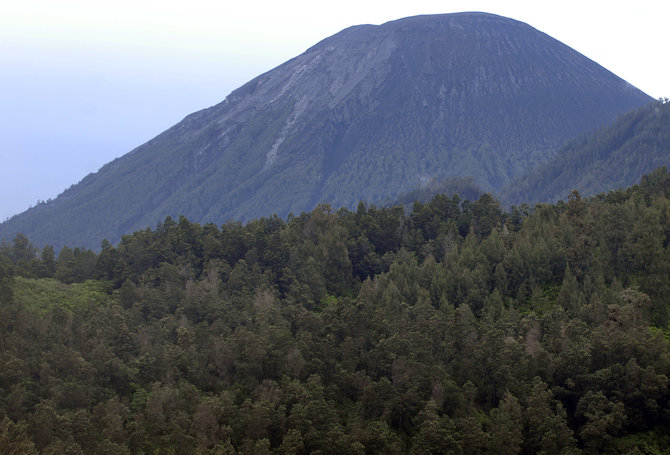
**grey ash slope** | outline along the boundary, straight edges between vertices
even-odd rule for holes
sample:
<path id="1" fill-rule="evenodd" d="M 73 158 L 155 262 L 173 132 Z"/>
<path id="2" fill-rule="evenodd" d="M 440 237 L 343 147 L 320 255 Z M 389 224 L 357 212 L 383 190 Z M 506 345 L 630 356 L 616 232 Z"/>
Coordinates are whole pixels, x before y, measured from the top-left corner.
<path id="1" fill-rule="evenodd" d="M 349 207 L 362 200 L 378 203 L 414 189 L 429 179 L 471 176 L 482 189 L 496 191 L 528 169 L 549 160 L 563 141 L 612 121 L 617 115 L 647 103 L 652 99 L 579 53 L 524 23 L 483 12 L 405 18 L 378 26 L 366 25 L 352 27 L 324 40 L 297 57 L 256 78 L 230 94 L 222 103 L 191 115 L 157 137 L 92 174 L 54 200 L 18 215 L 0 226 L 0 237 L 9 238 L 20 230 L 37 244 L 98 246 L 103 237 L 115 243 L 122 234 L 154 225 L 168 216 L 186 215 L 191 221 L 217 223 L 308 210 L 321 201 Z"/>

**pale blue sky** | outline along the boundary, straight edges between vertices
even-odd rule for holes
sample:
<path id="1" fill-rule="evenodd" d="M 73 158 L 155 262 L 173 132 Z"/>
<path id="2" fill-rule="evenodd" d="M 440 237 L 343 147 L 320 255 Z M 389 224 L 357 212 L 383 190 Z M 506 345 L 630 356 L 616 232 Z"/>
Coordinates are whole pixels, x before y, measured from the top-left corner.
<path id="1" fill-rule="evenodd" d="M 54 197 L 106 163 L 132 150 L 195 111 L 218 103 L 241 84 L 295 56 L 322 39 L 346 27 L 364 23 L 377 24 L 407 16 L 465 11 L 486 11 L 520 20 L 562 41 L 654 97 L 670 96 L 670 60 L 667 56 L 667 21 L 670 16 L 670 1 L 576 1 L 546 2 L 513 0 L 501 1 L 356 1 L 346 0 L 324 3 L 316 1 L 260 1 L 252 2 L 193 0 L 188 1 L 96 0 L 26 0 L 0 3 L 0 195 L 0 222 L 40 201 Z"/>

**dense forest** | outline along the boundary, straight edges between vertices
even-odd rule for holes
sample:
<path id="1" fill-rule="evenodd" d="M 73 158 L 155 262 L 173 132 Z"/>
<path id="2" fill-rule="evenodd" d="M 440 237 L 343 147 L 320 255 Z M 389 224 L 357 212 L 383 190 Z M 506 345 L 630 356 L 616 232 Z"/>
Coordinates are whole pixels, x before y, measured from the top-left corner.
<path id="1" fill-rule="evenodd" d="M 322 206 L 298 216 L 261 218 L 245 224 L 200 225 L 181 218 L 123 237 L 116 247 L 104 240 L 100 252 L 66 247 L 57 253 L 48 246 L 38 251 L 23 234 L 0 246 L 0 454 L 509 454 L 601 453 L 658 454 L 670 447 L 670 330 L 670 174 L 662 167 L 631 188 L 583 199 L 576 191 L 564 202 L 504 210 L 488 193 L 473 202 L 444 194 L 406 209 L 360 204 L 356 211 Z"/>

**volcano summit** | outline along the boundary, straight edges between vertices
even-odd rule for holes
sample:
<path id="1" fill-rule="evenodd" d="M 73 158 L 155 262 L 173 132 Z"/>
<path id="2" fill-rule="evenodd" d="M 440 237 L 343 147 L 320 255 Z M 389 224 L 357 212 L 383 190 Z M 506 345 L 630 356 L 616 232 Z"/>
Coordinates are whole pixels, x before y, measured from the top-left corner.
<path id="1" fill-rule="evenodd" d="M 122 234 L 155 225 L 167 216 L 183 215 L 195 222 L 222 222 L 309 210 L 321 202 L 350 207 L 362 200 L 378 204 L 414 189 L 431 178 L 470 177 L 485 191 L 496 191 L 532 167 L 549 161 L 564 141 L 613 121 L 618 115 L 652 101 L 650 97 L 576 51 L 522 22 L 485 13 L 463 13 L 411 17 L 382 24 L 353 26 L 323 40 L 296 57 L 248 82 L 215 106 L 196 112 L 150 141 L 101 168 L 47 203 L 40 204 L 0 225 L 0 236 L 9 239 L 20 231 L 38 245 L 80 245 L 96 249 L 104 237 L 115 243 Z"/>

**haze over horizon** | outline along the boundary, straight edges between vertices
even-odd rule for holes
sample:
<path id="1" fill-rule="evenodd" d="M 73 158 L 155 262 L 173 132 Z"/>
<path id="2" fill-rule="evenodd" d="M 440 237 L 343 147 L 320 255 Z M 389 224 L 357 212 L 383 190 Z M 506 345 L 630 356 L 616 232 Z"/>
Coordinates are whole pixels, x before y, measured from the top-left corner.
<path id="1" fill-rule="evenodd" d="M 517 0 L 500 5 L 493 1 L 414 2 L 411 6 L 400 2 L 338 3 L 332 11 L 310 2 L 256 3 L 233 10 L 215 2 L 200 0 L 185 5 L 175 2 L 97 2 L 93 4 L 73 0 L 55 3 L 31 0 L 4 7 L 0 25 L 0 55 L 5 63 L 0 76 L 0 190 L 5 196 L 0 207 L 0 221 L 27 209 L 37 201 L 56 197 L 59 193 L 108 162 L 127 153 L 195 111 L 217 104 L 236 88 L 256 76 L 296 56 L 319 41 L 347 27 L 364 23 L 378 24 L 407 16 L 465 11 L 484 11 L 520 20 L 574 48 L 653 97 L 670 96 L 670 63 L 659 54 L 665 41 L 660 21 L 670 13 L 670 6 L 660 2 L 648 2 L 632 5 L 622 2 L 564 2 L 554 7 Z"/>

